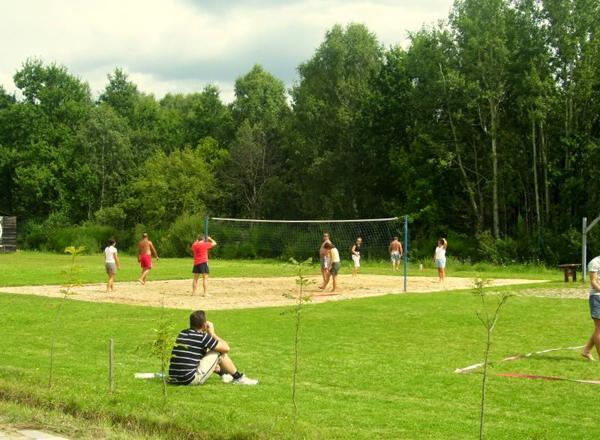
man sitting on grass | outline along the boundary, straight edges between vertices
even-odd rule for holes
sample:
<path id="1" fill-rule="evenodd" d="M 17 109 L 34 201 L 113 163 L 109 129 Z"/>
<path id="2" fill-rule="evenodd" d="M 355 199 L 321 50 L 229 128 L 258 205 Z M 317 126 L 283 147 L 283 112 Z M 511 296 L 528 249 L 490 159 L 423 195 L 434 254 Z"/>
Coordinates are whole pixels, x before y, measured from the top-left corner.
<path id="1" fill-rule="evenodd" d="M 256 385 L 259 381 L 246 377 L 243 373 L 239 372 L 227 354 L 230 350 L 228 343 L 216 335 L 213 323 L 206 320 L 205 311 L 199 310 L 190 314 L 190 328 L 181 331 L 178 336 L 172 352 L 169 369 L 169 380 L 171 384 L 186 385 L 203 385 L 214 371 L 218 373 L 224 383 L 232 383 L 238 385 Z"/>

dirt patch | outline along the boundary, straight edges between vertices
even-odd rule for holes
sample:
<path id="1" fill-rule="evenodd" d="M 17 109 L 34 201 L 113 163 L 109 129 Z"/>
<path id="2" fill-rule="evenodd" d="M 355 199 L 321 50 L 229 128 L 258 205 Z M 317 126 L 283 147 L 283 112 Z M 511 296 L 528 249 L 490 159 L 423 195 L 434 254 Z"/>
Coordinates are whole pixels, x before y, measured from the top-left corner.
<path id="1" fill-rule="evenodd" d="M 116 292 L 105 294 L 105 284 L 90 284 L 75 288 L 70 298 L 77 300 L 151 306 L 160 306 L 164 295 L 165 306 L 171 308 L 192 309 L 200 307 L 210 310 L 279 306 L 292 305 L 294 301 L 284 295 L 297 295 L 297 289 L 294 277 L 275 277 L 271 278 L 209 278 L 209 297 L 191 296 L 191 280 L 148 281 L 145 286 L 135 282 L 116 282 Z M 308 277 L 313 283 L 308 287 L 308 292 L 313 295 L 313 303 L 403 293 L 403 278 L 398 276 L 368 275 L 360 275 L 356 277 L 341 274 L 338 278 L 338 289 L 333 295 L 329 288 L 324 292 L 317 288 L 318 276 Z M 442 284 L 433 277 L 409 277 L 407 288 L 408 292 L 430 292 L 472 288 L 474 279 L 450 277 Z M 54 285 L 0 288 L 0 292 L 7 293 L 28 294 L 55 297 L 61 297 L 60 286 Z M 544 282 L 540 281 L 519 279 L 496 279 L 491 282 L 491 286 Z"/>
<path id="2" fill-rule="evenodd" d="M 585 299 L 588 298 L 590 289 L 586 283 L 585 287 L 553 288 L 535 288 L 519 290 L 517 293 L 518 296 L 527 296 L 551 298 Z"/>

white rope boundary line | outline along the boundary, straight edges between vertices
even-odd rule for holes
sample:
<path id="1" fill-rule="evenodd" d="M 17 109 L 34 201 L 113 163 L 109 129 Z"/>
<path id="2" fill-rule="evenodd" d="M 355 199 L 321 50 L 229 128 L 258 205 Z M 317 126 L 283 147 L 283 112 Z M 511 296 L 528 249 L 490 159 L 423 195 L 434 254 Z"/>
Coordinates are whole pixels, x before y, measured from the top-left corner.
<path id="1" fill-rule="evenodd" d="M 600 385 L 600 380 L 571 379 L 569 378 L 554 376 L 550 376 L 530 374 L 510 373 L 494 373 L 495 376 L 519 378 L 537 379 L 541 379 L 557 381 L 566 381 L 587 384 Z M 497 363 L 512 361 L 530 357 L 535 355 L 558 351 L 569 350 L 578 350 L 586 346 L 575 346 L 573 347 L 568 347 L 554 348 L 518 355 L 509 356 L 502 359 Z M 473 371 L 479 368 L 483 367 L 484 363 L 478 363 L 462 368 L 458 368 L 453 372 L 460 374 L 465 374 Z"/>
<path id="2" fill-rule="evenodd" d="M 316 223 L 320 224 L 339 223 L 379 222 L 391 221 L 395 221 L 399 220 L 399 217 L 386 218 L 366 219 L 342 220 L 274 220 L 252 219 L 226 218 L 213 217 L 209 220 L 224 221 L 240 222 L 261 223 Z"/>
<path id="3" fill-rule="evenodd" d="M 516 355 L 506 357 L 497 362 L 497 363 L 512 361 L 529 357 L 536 355 L 541 354 L 557 351 L 581 349 L 586 346 L 577 346 L 573 347 L 567 347 L 555 348 L 547 349 L 539 351 Z M 484 363 L 478 363 L 462 368 L 457 368 L 454 372 L 459 374 L 463 373 L 467 373 L 479 368 L 483 367 Z"/>

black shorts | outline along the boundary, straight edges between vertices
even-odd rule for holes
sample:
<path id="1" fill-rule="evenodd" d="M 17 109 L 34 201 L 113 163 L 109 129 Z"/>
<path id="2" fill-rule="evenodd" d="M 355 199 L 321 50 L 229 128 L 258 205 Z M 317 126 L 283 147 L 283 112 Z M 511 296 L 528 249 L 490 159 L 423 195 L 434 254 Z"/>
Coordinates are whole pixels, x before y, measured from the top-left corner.
<path id="1" fill-rule="evenodd" d="M 193 266 L 193 268 L 192 272 L 196 274 L 207 274 L 209 273 L 209 269 L 207 261 Z"/>

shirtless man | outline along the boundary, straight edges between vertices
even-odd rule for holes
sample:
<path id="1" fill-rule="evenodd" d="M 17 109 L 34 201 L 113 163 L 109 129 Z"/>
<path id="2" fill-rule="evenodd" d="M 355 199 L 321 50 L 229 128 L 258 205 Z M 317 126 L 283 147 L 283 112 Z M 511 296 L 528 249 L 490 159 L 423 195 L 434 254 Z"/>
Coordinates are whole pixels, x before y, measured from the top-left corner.
<path id="1" fill-rule="evenodd" d="M 400 270 L 400 262 L 403 255 L 403 249 L 402 245 L 397 236 L 396 235 L 389 245 L 389 249 L 392 266 L 393 271 Z"/>
<path id="2" fill-rule="evenodd" d="M 142 271 L 140 279 L 138 280 L 142 285 L 146 283 L 146 278 L 148 274 L 152 268 L 152 256 L 155 256 L 158 261 L 159 258 L 155 248 L 152 243 L 149 239 L 147 233 L 144 233 L 142 239 L 138 245 L 138 260 L 140 264 Z"/>
<path id="3" fill-rule="evenodd" d="M 321 272 L 324 284 L 328 277 L 330 264 L 329 259 L 329 249 L 325 247 L 325 243 L 331 245 L 330 236 L 328 232 L 324 232 L 322 239 L 322 243 L 320 247 L 319 253 Z"/>

